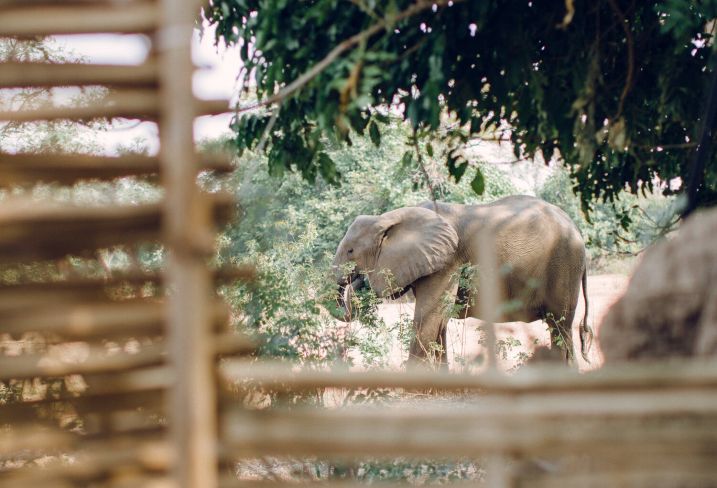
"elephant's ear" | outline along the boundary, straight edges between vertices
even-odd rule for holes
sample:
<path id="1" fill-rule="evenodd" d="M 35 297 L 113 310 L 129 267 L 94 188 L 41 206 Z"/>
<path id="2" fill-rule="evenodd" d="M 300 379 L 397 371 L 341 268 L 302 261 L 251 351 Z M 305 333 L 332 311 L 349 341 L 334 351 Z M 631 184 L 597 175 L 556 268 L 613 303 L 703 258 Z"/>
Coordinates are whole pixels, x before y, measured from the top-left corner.
<path id="1" fill-rule="evenodd" d="M 383 214 L 380 219 L 380 240 L 376 264 L 368 276 L 372 289 L 381 296 L 386 296 L 404 288 L 420 278 L 440 270 L 450 263 L 454 258 L 458 243 L 458 237 L 454 228 L 442 217 L 432 210 L 416 207 L 406 207 Z"/>

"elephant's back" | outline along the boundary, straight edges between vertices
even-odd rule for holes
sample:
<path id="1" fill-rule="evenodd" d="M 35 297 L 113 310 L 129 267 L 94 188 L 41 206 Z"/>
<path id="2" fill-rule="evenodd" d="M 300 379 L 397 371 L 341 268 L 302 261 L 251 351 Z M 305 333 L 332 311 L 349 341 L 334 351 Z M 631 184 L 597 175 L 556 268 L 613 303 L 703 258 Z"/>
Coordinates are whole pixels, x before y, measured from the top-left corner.
<path id="1" fill-rule="evenodd" d="M 505 257 L 511 256 L 513 261 L 523 256 L 534 256 L 538 254 L 550 254 L 558 247 L 564 252 L 570 250 L 584 253 L 584 242 L 577 227 L 563 210 L 556 206 L 538 198 L 525 195 L 516 195 L 502 198 L 487 204 L 467 205 L 428 201 L 422 202 L 419 206 L 437 211 L 455 227 L 460 238 L 459 247 L 470 261 L 474 261 L 477 251 L 478 235 L 488 229 L 497 241 L 498 252 Z"/>
<path id="2" fill-rule="evenodd" d="M 575 240 L 577 244 L 583 245 L 582 238 L 577 227 L 566 213 L 558 207 L 536 197 L 521 195 L 506 197 L 482 206 L 475 206 L 484 217 L 496 236 L 507 233 L 513 236 L 527 238 L 534 238 L 542 240 L 556 238 Z"/>
<path id="3" fill-rule="evenodd" d="M 585 262 L 585 246 L 579 231 L 567 214 L 556 206 L 534 197 L 526 196 L 512 196 L 472 209 L 466 208 L 468 213 L 464 219 L 466 241 L 470 243 L 471 248 L 467 250 L 468 259 L 474 263 L 478 256 L 477 235 L 487 229 L 494 235 L 499 262 L 510 269 L 509 280 L 519 288 L 528 282 L 538 280 L 548 287 L 558 284 L 552 282 L 554 277 L 569 277 L 569 281 L 579 281 Z M 542 301 L 541 297 L 535 296 L 535 301 Z"/>

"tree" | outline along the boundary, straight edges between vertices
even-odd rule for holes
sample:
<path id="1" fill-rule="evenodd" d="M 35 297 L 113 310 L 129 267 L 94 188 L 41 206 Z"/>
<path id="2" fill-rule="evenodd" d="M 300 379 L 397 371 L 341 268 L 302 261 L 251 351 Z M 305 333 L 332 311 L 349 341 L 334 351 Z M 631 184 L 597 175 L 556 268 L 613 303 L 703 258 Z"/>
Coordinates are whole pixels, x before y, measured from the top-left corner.
<path id="1" fill-rule="evenodd" d="M 626 187 L 634 193 L 650 190 L 660 181 L 666 194 L 676 191 L 664 182 L 687 180 L 690 152 L 697 140 L 705 90 L 711 71 L 712 19 L 717 17 L 717 1 L 666 0 L 662 1 L 612 0 L 583 1 L 513 0 L 498 1 L 424 0 L 318 0 L 294 3 L 285 0 L 211 0 L 202 13 L 216 27 L 217 39 L 239 45 L 244 68 L 241 80 L 246 91 L 255 91 L 259 101 L 239 107 L 233 126 L 239 151 L 259 146 L 269 157 L 270 171 L 297 170 L 310 180 L 319 174 L 329 181 L 337 180 L 336 168 L 325 148 L 329 140 L 351 142 L 351 130 L 366 133 L 379 145 L 382 124 L 388 111 L 410 121 L 415 138 L 436 133 L 455 147 L 446 157 L 448 172 L 458 181 L 471 166 L 458 149 L 466 139 L 506 127 L 517 153 L 530 156 L 541 150 L 546 159 L 557 152 L 568 166 L 584 209 L 595 199 L 614 200 Z M 709 164 L 698 191 L 699 205 L 713 204 L 717 196 L 717 170 Z M 477 169 L 474 188 L 481 191 L 482 176 Z"/>

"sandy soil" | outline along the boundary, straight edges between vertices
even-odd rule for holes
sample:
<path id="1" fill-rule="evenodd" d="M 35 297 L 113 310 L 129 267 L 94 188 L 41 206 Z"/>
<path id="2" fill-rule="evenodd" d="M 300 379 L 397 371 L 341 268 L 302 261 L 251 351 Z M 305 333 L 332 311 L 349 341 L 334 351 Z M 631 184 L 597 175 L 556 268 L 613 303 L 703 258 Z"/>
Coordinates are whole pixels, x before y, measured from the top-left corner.
<path id="1" fill-rule="evenodd" d="M 500 367 L 507 370 L 515 366 L 520 360 L 521 353 L 532 355 L 537 346 L 549 346 L 549 334 L 545 324 L 540 321 L 530 323 L 516 322 L 503 323 L 496 326 L 497 339 L 505 344 L 502 349 L 506 358 L 499 357 Z M 482 353 L 482 347 L 478 343 L 480 335 L 477 329 L 483 322 L 475 319 L 451 320 L 448 327 L 448 353 L 449 369 L 456 371 L 476 364 Z M 612 274 L 588 276 L 588 290 L 589 308 L 588 323 L 592 326 L 596 336 L 599 336 L 599 325 L 608 308 L 625 290 L 628 279 L 626 275 Z M 402 314 L 412 317 L 414 304 L 408 300 L 404 299 L 379 305 L 379 314 L 388 325 L 393 324 L 399 321 Z M 583 361 L 582 356 L 578 358 L 579 366 L 582 371 L 599 367 L 604 360 L 596 339 L 589 354 L 590 364 Z M 406 358 L 407 352 L 394 340 L 390 347 L 389 367 L 399 368 Z M 581 296 L 573 327 L 574 344 L 579 344 L 578 325 L 584 314 L 584 303 Z"/>

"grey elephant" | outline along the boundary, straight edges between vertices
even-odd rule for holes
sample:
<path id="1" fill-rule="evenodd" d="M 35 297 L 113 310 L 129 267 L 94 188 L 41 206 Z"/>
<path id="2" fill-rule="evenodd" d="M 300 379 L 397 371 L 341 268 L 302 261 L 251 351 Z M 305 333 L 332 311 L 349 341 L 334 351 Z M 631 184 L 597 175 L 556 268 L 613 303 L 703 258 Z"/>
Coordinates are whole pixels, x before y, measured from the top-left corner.
<path id="1" fill-rule="evenodd" d="M 607 312 L 600 327 L 600 344 L 606 364 L 642 360 L 652 361 L 680 358 L 702 357 L 717 358 L 717 246 L 714 239 L 717 234 L 717 208 L 697 212 L 681 223 L 679 230 L 669 238 L 661 240 L 648 248 L 633 273 L 625 293 Z"/>
<path id="2" fill-rule="evenodd" d="M 459 288 L 458 272 L 465 265 L 478 265 L 480 234 L 488 232 L 493 236 L 499 269 L 502 298 L 513 307 L 504 307 L 503 318 L 507 321 L 531 321 L 542 319 L 548 322 L 554 343 L 563 348 L 566 360 L 573 361 L 572 324 L 582 283 L 586 314 L 580 327 L 581 353 L 586 360 L 593 333 L 587 323 L 586 255 L 584 243 L 579 231 L 567 215 L 556 206 L 531 196 L 509 196 L 489 204 L 463 205 L 428 201 L 414 207 L 404 207 L 375 216 L 358 215 L 337 248 L 333 266 L 345 321 L 351 320 L 351 311 L 346 296 L 366 284 L 381 297 L 396 298 L 412 289 L 416 300 L 413 322 L 416 333 L 410 347 L 409 360 L 425 359 L 430 355 L 440 363 L 446 362 L 446 327 L 449 317 L 445 312 L 446 296 L 463 306 L 460 316 L 480 318 L 474 297 L 476 290 Z"/>

